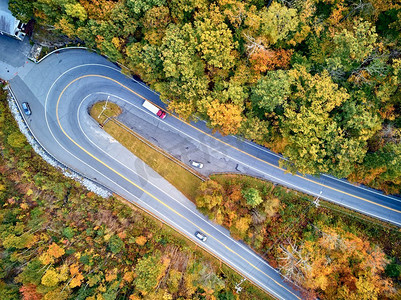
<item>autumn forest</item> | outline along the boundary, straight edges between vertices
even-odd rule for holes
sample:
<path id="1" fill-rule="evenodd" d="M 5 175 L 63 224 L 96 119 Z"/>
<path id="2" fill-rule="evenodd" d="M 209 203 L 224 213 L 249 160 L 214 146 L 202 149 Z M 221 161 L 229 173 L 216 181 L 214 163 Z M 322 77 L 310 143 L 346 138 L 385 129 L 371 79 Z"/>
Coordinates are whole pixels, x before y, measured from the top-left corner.
<path id="1" fill-rule="evenodd" d="M 103 0 L 39 0 L 33 1 L 11 0 L 9 9 L 21 19 L 27 21 L 33 17 L 38 24 L 50 27 L 126 66 L 159 93 L 170 109 L 186 119 L 199 117 L 223 134 L 238 134 L 266 146 L 288 158 L 283 164 L 288 170 L 311 174 L 328 173 L 393 193 L 400 191 L 401 163 L 400 34 L 400 2 L 387 0 L 348 1 L 344 0 L 271 1 L 255 0 L 240 1 L 236 0 L 146 0 L 142 1 L 132 0 L 111 1 Z"/>
<path id="2" fill-rule="evenodd" d="M 380 189 L 389 194 L 399 194 L 401 190 L 401 1 L 394 0 L 135 0 L 9 0 L 9 8 L 20 20 L 34 22 L 35 30 L 45 32 L 50 36 L 66 37 L 69 45 L 87 46 L 121 65 L 126 76 L 136 76 L 158 92 L 170 111 L 187 120 L 205 120 L 209 126 L 223 135 L 235 134 L 267 147 L 287 158 L 280 163 L 290 171 L 317 175 L 325 173 Z M 107 200 L 95 195 L 50 167 L 34 153 L 17 127 L 6 104 L 6 93 L 1 90 L 0 113 L 0 206 L 0 299 L 7 299 L 266 299 L 270 298 L 248 282 L 239 295 L 233 286 L 241 277 L 170 229 L 117 197 Z M 298 285 L 304 298 L 335 299 L 399 299 L 401 295 L 401 236 L 398 228 L 327 203 L 319 207 L 312 205 L 313 197 L 253 178 L 230 175 L 216 175 L 201 184 L 193 202 L 210 220 L 229 229 L 234 238 L 245 242 L 267 260 L 271 265 Z"/>

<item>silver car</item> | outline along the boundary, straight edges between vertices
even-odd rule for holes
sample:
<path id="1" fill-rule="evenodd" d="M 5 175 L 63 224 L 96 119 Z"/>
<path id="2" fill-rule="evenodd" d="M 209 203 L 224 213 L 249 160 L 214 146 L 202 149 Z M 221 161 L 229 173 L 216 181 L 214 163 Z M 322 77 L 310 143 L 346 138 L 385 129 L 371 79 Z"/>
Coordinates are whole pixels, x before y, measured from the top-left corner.
<path id="1" fill-rule="evenodd" d="M 204 234 L 198 231 L 196 231 L 195 234 L 196 237 L 204 242 L 207 240 L 207 236 Z"/>
<path id="2" fill-rule="evenodd" d="M 201 169 L 203 168 L 203 163 L 202 163 L 195 161 L 191 160 L 189 161 L 191 165 L 191 166 Z"/>

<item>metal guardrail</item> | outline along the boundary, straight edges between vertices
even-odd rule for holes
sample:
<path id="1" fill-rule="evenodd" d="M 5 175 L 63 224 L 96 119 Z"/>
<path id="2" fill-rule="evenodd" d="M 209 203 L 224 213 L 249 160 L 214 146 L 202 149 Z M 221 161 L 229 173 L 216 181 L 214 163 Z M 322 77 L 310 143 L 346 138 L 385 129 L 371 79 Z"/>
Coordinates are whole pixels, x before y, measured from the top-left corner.
<path id="1" fill-rule="evenodd" d="M 64 169 L 79 176 L 108 191 L 112 194 L 119 194 L 108 188 L 94 180 L 78 172 L 73 169 L 62 163 L 52 155 L 47 150 L 38 140 L 35 135 L 34 135 L 25 121 L 21 110 L 16 100 L 16 96 L 9 85 L 5 86 L 8 89 L 11 100 L 13 101 L 18 109 L 20 115 L 30 136 L 44 152 L 47 155 L 57 164 L 60 169 Z M 205 247 L 199 244 L 194 243 L 199 247 L 211 255 L 219 261 L 227 266 L 232 269 L 243 277 L 247 279 L 262 290 L 268 293 L 272 298 L 279 299 L 272 294 L 268 292 L 258 283 L 245 275 L 242 271 L 235 267 L 227 263 L 222 259 Z M 174 230 L 180 233 L 183 237 L 192 242 L 195 242 L 179 229 L 168 223 L 149 210 L 141 206 L 137 203 L 133 201 L 128 200 L 120 196 L 122 198 L 143 211 Z"/>
<path id="2" fill-rule="evenodd" d="M 61 162 L 56 158 L 41 144 L 37 138 L 33 133 L 27 124 L 23 116 L 23 114 L 19 105 L 16 99 L 17 99 L 10 85 L 9 84 L 5 87 L 9 92 L 10 97 L 16 106 L 19 112 L 19 114 L 21 118 L 24 122 L 25 128 L 30 137 L 43 152 L 53 161 L 54 161 L 57 167 L 65 171 L 67 171 L 80 177 L 91 182 L 93 184 L 98 186 L 111 194 L 115 193 L 109 188 L 100 183 L 96 180 L 88 177 L 70 167 L 66 165 Z"/>

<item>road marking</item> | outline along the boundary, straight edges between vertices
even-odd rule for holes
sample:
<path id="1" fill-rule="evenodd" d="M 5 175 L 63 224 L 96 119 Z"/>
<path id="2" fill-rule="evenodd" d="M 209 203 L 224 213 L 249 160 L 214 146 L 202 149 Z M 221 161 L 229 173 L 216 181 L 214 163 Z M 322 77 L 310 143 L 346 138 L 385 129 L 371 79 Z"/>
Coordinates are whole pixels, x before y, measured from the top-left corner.
<path id="1" fill-rule="evenodd" d="M 78 158 L 76 158 L 85 164 L 89 167 L 93 169 L 94 171 L 99 173 L 100 172 L 94 169 L 93 168 L 93 167 L 87 164 Z M 60 76 L 59 77 L 56 81 L 63 75 L 72 69 L 74 69 L 78 67 L 81 67 L 79 66 L 72 68 L 69 70 L 65 72 Z M 108 66 L 98 64 L 100 65 L 98 66 L 105 67 L 118 71 L 117 70 Z M 198 130 L 204 133 L 204 134 L 208 134 L 204 132 L 196 128 L 196 130 Z M 53 136 L 58 143 L 57 139 L 54 136 L 53 134 Z M 232 148 L 236 148 L 234 147 L 230 145 L 228 145 Z M 61 146 L 59 142 L 59 144 L 60 146 L 65 149 L 62 145 Z M 50 133 L 51 131 L 49 127 Z M 216 140 L 220 141 L 219 139 Z M 118 184 L 115 185 L 119 186 Z M 53 87 L 54 83 L 52 86 Z M 382 195 L 385 196 L 387 195 Z M 179 119 L 178 117 L 177 119 Z M 73 155 L 72 153 L 71 155 Z M 123 187 L 122 189 L 124 189 Z"/>
<path id="2" fill-rule="evenodd" d="M 130 102 L 116 95 L 111 94 L 103 92 L 97 92 L 92 94 L 87 95 L 81 102 L 78 108 L 77 115 L 77 119 L 78 125 L 81 131 L 86 138 L 91 143 L 102 152 L 107 156 L 117 162 L 122 166 L 126 168 L 139 177 L 145 180 L 148 180 L 137 172 L 121 162 L 115 158 L 98 146 L 95 142 L 91 140 L 89 136 L 85 133 L 78 116 L 82 105 L 85 100 L 90 96 L 94 94 L 104 94 L 110 95 L 117 99 L 121 100 L 129 105 L 133 105 L 136 109 L 140 110 L 148 114 L 148 110 L 144 110 L 140 107 L 135 106 Z M 168 194 L 150 181 L 148 183 L 160 191 L 168 196 L 200 220 L 205 221 L 198 215 L 193 212 L 191 208 L 187 206 L 175 198 Z M 261 257 L 257 255 L 252 251 L 250 251 L 241 244 L 239 244 L 239 248 L 240 247 L 262 263 L 267 263 Z M 219 228 L 213 226 L 213 224 L 208 224 L 221 234 L 232 241 L 232 242 L 236 243 L 237 241 L 230 236 L 219 230 Z M 281 274 L 275 269 L 267 264 L 272 270 L 279 274 Z M 153 114 L 149 113 L 149 115 L 154 116 Z"/>
<path id="3" fill-rule="evenodd" d="M 255 159 L 270 166 L 282 171 L 286 172 L 287 170 L 263 160 L 253 155 L 248 153 L 225 142 L 207 133 L 187 122 L 174 115 L 170 114 L 172 116 L 188 125 L 194 129 L 223 144 Z M 399 213 L 401 213 L 401 211 L 381 204 L 375 202 L 340 190 L 307 178 L 296 174 L 292 176 L 294 176 L 334 191 L 342 194 L 347 195 L 380 207 Z M 98 77 L 106 79 L 111 81 L 119 85 L 144 100 L 151 101 L 139 94 L 123 84 L 112 78 L 103 75 L 89 74 L 76 78 L 76 80 L 86 77 Z M 155 105 L 160 108 L 158 105 L 151 102 Z"/>
<path id="4" fill-rule="evenodd" d="M 57 81 L 67 73 L 71 71 L 80 67 L 89 66 L 95 66 L 107 68 L 115 71 L 120 74 L 120 71 L 117 69 L 106 65 L 98 64 L 86 64 L 77 66 L 71 68 L 59 75 L 53 83 L 47 93 L 45 101 L 45 117 L 47 126 L 53 138 L 61 148 L 83 164 L 96 172 L 100 175 L 106 178 L 112 182 L 117 186 L 119 186 L 126 191 L 125 189 L 116 183 L 108 177 L 102 174 L 97 170 L 92 167 L 73 154 L 62 145 L 55 136 L 52 131 L 49 124 L 47 116 L 47 104 L 50 92 L 53 88 Z M 241 248 L 267 266 L 276 273 L 281 274 L 277 270 L 273 268 L 253 252 L 248 249 L 243 247 L 243 245 L 239 244 L 240 248 Z M 132 102 L 124 101 L 128 104 L 133 106 L 152 117 L 160 121 L 162 121 L 159 118 L 152 114 L 148 110 L 144 110 L 141 106 L 135 106 Z M 208 223 L 208 225 L 212 227 L 219 232 L 231 240 L 235 243 L 238 243 L 230 237 L 221 232 L 218 228 L 214 227 L 213 224 Z M 192 213 L 193 213 L 191 209 L 187 207 L 180 202 L 176 200 L 180 204 L 182 205 Z M 202 143 L 201 142 L 186 134 L 182 132 L 184 134 L 198 142 Z M 224 154 L 220 152 L 211 148 L 213 150 L 222 154 Z M 172 126 L 166 123 L 167 126 Z M 209 145 L 203 144 L 207 147 Z M 42 146 L 44 149 L 46 147 Z"/>
<path id="5" fill-rule="evenodd" d="M 61 98 L 65 91 L 70 85 L 79 80 L 83 78 L 90 77 L 99 77 L 107 79 L 112 81 L 127 89 L 141 98 L 147 100 L 145 98 L 129 88 L 115 80 L 106 76 L 100 75 L 83 75 L 73 80 L 64 87 L 59 96 L 57 101 L 56 108 L 56 117 L 59 127 L 65 136 L 74 144 L 84 152 L 95 160 L 140 190 L 176 214 L 189 223 L 198 228 L 207 234 L 217 242 L 231 252 L 236 255 L 255 269 L 269 278 L 275 283 L 282 288 L 296 297 L 296 298 L 302 300 L 298 296 L 281 284 L 267 274 L 259 268 L 243 257 L 227 246 L 219 240 L 205 230 L 204 230 L 170 206 L 159 199 L 144 189 L 122 174 L 108 165 L 100 159 L 88 151 L 83 147 L 79 144 L 67 134 L 61 124 L 59 116 L 59 106 Z"/>
<path id="6" fill-rule="evenodd" d="M 211 138 L 216 140 L 229 147 L 234 149 L 259 161 L 277 169 L 285 172 L 289 171 L 257 157 L 221 140 L 208 133 L 203 131 L 195 126 L 176 116 L 171 114 L 171 116 L 172 116 L 185 123 L 196 130 L 210 137 Z M 356 195 L 351 194 L 318 182 L 303 176 L 301 176 L 297 174 L 292 175 L 302 179 L 313 183 L 326 188 L 358 199 L 367 202 L 381 207 L 387 209 L 391 210 L 398 213 L 401 213 L 401 211 L 372 201 L 361 197 Z"/>
<path id="7" fill-rule="evenodd" d="M 90 165 L 76 156 L 63 146 L 54 135 L 48 123 L 46 114 L 45 119 L 46 117 L 47 126 L 54 139 L 61 148 L 83 164 L 90 168 L 101 176 L 107 179 L 115 185 L 119 187 L 134 198 L 143 203 L 144 206 L 148 206 L 150 209 L 155 210 L 145 202 L 105 175 L 101 173 Z M 279 298 L 283 299 L 273 290 L 272 290 L 267 286 L 263 283 L 261 283 L 258 279 L 249 277 L 249 273 L 247 276 L 244 270 L 239 270 L 231 260 L 225 257 L 225 261 L 216 254 L 213 254 L 214 250 L 208 245 L 199 243 L 198 245 L 203 248 L 209 249 L 205 251 L 210 251 L 216 258 L 225 262 L 229 262 L 232 268 L 236 269 L 238 273 L 248 277 L 249 280 L 253 282 L 257 282 L 257 285 L 262 288 L 267 290 Z M 260 262 L 279 274 L 277 270 L 271 267 L 267 262 L 263 260 L 258 256 L 255 255 L 255 253 L 249 251 L 249 249 L 244 249 L 242 245 L 238 243 L 238 245 L 250 254 L 257 258 Z M 181 227 L 167 217 L 162 216 L 172 222 L 168 225 L 174 224 L 175 228 L 176 229 Z M 184 230 L 187 233 L 190 240 L 194 241 L 196 239 L 191 239 L 192 234 Z M 220 232 L 219 229 L 208 223 L 208 225 L 215 229 L 216 231 Z M 228 238 L 236 243 L 238 242 L 229 237 Z M 46 102 L 47 104 L 48 95 L 46 98 Z M 206 222 L 204 219 L 200 221 Z M 162 218 L 159 219 L 164 222 Z M 227 237 L 224 232 L 223 235 Z M 46 149 L 43 145 L 42 148 Z M 193 213 L 190 209 L 189 212 Z M 196 240 L 197 244 L 199 242 Z M 132 203 L 135 204 L 135 202 Z"/>
<path id="8" fill-rule="evenodd" d="M 242 153 L 255 159 L 261 162 L 271 166 L 279 170 L 286 172 L 286 170 L 282 168 L 261 159 L 255 156 L 233 146 L 201 130 L 189 123 L 175 116 L 170 114 L 172 116 L 188 125 L 194 129 L 223 144 Z M 394 212 L 401 213 L 401 211 L 386 206 L 372 201 L 352 194 L 348 193 L 326 185 L 307 178 L 296 174 L 295 176 L 302 179 L 337 192 L 347 195 L 383 208 L 394 211 Z M 107 76 L 95 74 L 89 74 L 84 77 L 98 77 L 109 80 L 119 85 L 144 100 L 150 101 L 145 97 L 139 94 L 123 84 L 116 80 Z M 301 188 L 300 188 L 293 184 L 287 183 L 299 189 L 303 190 L 307 193 L 311 192 Z M 363 213 L 377 217 L 373 214 L 366 212 Z M 358 208 L 350 207 L 355 210 L 360 211 Z M 391 222 L 399 224 L 399 223 L 392 221 Z M 155 105 L 160 108 L 157 104 L 153 104 Z M 337 201 L 331 200 L 335 203 Z M 278 179 L 281 181 L 286 182 L 280 179 Z M 212 148 L 215 151 L 219 151 Z M 379 219 L 383 219 L 381 216 Z M 343 204 L 340 203 L 340 205 L 345 205 Z M 268 176 L 275 177 L 270 175 Z M 326 195 L 326 199 L 328 198 Z"/>
<path id="9" fill-rule="evenodd" d="M 286 172 L 286 170 L 278 166 L 269 163 L 237 148 L 201 130 L 182 119 L 168 112 L 166 112 L 175 118 L 190 126 L 196 130 L 212 138 L 217 141 L 222 143 L 245 154 L 258 160 L 273 167 L 282 171 Z M 53 83 L 50 90 L 58 80 L 67 73 L 75 69 L 86 66 L 97 66 L 110 69 L 119 73 L 122 74 L 120 70 L 114 67 L 102 64 L 96 63 L 91 64 L 84 64 L 73 67 L 63 72 Z M 378 192 L 369 190 L 363 187 L 359 187 L 352 184 L 346 181 L 344 182 L 337 178 L 324 174 L 321 176 L 325 176 L 347 184 L 353 187 L 362 189 L 382 196 L 400 202 L 401 200 L 383 194 L 379 194 Z M 107 76 L 102 77 L 112 80 L 121 86 L 132 92 L 137 95 L 141 98 L 151 102 L 155 105 L 160 108 L 157 104 L 155 104 L 151 101 L 135 92 L 131 89 Z M 340 192 L 359 199 L 365 201 L 370 202 L 370 200 L 332 188 L 329 186 L 325 186 L 336 191 Z M 354 207 L 347 206 L 352 209 L 378 218 L 387 221 L 394 222 L 370 213 L 362 211 Z M 306 179 L 318 185 L 324 186 L 321 183 L 311 180 L 299 175 L 294 175 L 302 179 Z M 307 193 L 311 194 L 311 191 L 306 190 L 299 187 L 293 184 L 288 183 L 289 184 L 294 187 L 304 191 Z M 393 209 L 374 202 L 371 203 L 393 210 Z M 127 78 L 130 80 L 137 83 L 137 81 L 131 78 Z M 265 152 L 270 153 L 267 149 L 261 149 Z M 326 195 L 322 198 L 330 199 Z M 331 199 L 332 202 L 336 203 L 336 200 Z M 278 156 L 278 154 L 272 153 L 271 154 Z M 281 181 L 287 183 L 287 182 L 283 180 L 279 179 Z M 396 210 L 399 214 L 401 211 Z M 215 151 L 220 152 L 213 148 L 212 148 Z M 396 223 L 401 226 L 401 223 Z M 261 146 L 257 145 L 259 149 Z M 274 178 L 276 177 L 270 176 Z"/>

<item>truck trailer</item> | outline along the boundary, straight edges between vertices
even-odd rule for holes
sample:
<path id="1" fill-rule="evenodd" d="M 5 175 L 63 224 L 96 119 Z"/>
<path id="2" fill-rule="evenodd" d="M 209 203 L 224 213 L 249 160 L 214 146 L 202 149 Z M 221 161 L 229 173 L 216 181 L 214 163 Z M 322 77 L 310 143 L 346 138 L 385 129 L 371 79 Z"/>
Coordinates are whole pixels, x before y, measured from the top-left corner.
<path id="1" fill-rule="evenodd" d="M 156 106 L 149 102 L 150 101 L 145 100 L 142 105 L 144 107 L 151 112 L 156 115 L 160 118 L 163 119 L 166 117 L 166 112 L 160 109 Z"/>

